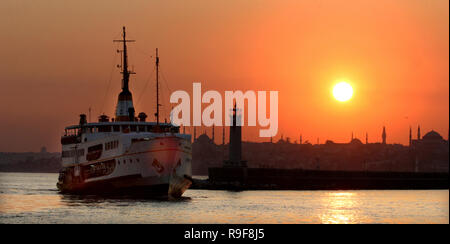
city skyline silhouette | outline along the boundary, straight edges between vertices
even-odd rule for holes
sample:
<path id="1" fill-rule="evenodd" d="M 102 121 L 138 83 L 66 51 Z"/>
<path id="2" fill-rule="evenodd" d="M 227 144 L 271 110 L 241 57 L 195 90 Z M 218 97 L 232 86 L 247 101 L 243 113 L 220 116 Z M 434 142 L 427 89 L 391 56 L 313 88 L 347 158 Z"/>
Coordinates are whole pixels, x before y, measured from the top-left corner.
<path id="1" fill-rule="evenodd" d="M 127 38 L 137 40 L 129 48 L 129 68 L 137 74 L 130 77 L 129 87 L 134 96 L 136 113 L 145 112 L 151 121 L 155 120 L 155 93 L 154 66 L 155 48 L 159 49 L 160 65 L 160 121 L 168 120 L 173 105 L 169 103 L 169 95 L 177 90 L 191 91 L 193 82 L 202 82 L 202 90 L 216 90 L 222 94 L 227 90 L 279 91 L 279 122 L 277 135 L 271 139 L 276 142 L 283 135 L 295 141 L 302 135 L 304 141 L 324 143 L 327 139 L 337 142 L 348 142 L 352 132 L 363 142 L 367 133 L 369 142 L 380 142 L 381 128 L 385 126 L 388 134 L 387 143 L 409 144 L 408 128 L 420 125 L 424 133 L 434 130 L 447 139 L 449 124 L 449 28 L 448 1 L 352 1 L 339 2 L 303 1 L 260 1 L 256 3 L 249 1 L 177 3 L 159 1 L 128 4 L 117 1 L 109 1 L 107 10 L 103 4 L 93 3 L 87 8 L 81 3 L 74 1 L 63 3 L 50 2 L 28 3 L 7 0 L 0 3 L 1 26 L 4 30 L 4 43 L 0 48 L 2 55 L 2 88 L 0 92 L 1 133 L 4 139 L 0 140 L 0 152 L 39 151 L 43 145 L 51 152 L 61 151 L 60 138 L 66 125 L 77 124 L 79 114 L 86 114 L 89 121 L 96 121 L 101 114 L 114 115 L 117 95 L 121 90 L 120 57 L 120 44 L 110 41 L 120 39 L 122 26 L 127 26 Z M 343 80 L 353 87 L 353 96 L 347 102 L 339 102 L 332 95 L 333 86 Z M 242 136 L 244 141 L 268 142 L 271 138 L 259 138 L 258 131 L 262 128 L 245 126 Z M 198 135 L 209 128 L 197 128 Z M 187 127 L 187 133 L 194 134 Z"/>

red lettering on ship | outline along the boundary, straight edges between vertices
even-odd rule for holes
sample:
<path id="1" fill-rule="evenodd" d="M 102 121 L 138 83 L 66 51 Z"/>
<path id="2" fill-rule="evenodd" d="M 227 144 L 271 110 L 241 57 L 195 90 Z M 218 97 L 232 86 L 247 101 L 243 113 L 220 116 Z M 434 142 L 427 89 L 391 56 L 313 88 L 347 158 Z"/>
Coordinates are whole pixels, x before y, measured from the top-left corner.
<path id="1" fill-rule="evenodd" d="M 181 166 L 181 160 L 180 158 L 176 165 L 173 169 L 173 173 L 176 173 L 176 169 Z"/>
<path id="2" fill-rule="evenodd" d="M 154 159 L 152 165 L 152 166 L 156 168 L 156 170 L 158 173 L 162 173 L 164 170 L 164 168 L 157 159 Z"/>

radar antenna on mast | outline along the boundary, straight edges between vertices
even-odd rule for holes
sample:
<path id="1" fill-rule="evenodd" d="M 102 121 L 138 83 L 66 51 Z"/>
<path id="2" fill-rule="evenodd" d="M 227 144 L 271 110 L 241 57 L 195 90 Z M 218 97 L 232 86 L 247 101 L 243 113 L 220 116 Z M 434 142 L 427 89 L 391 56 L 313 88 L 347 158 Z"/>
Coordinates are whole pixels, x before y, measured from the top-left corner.
<path id="1" fill-rule="evenodd" d="M 119 53 L 121 53 L 121 65 L 117 67 L 122 68 L 121 74 L 123 75 L 122 82 L 122 91 L 119 95 L 118 102 L 116 110 L 116 121 L 134 121 L 135 119 L 134 115 L 135 111 L 132 100 L 132 95 L 129 89 L 129 80 L 130 74 L 135 74 L 135 72 L 128 70 L 128 64 L 127 47 L 126 42 L 135 42 L 135 40 L 126 40 L 126 34 L 125 27 L 123 27 L 123 35 L 122 33 L 123 39 L 121 40 L 113 40 L 113 42 L 123 42 L 123 50 L 118 50 Z"/>
<path id="2" fill-rule="evenodd" d="M 126 42 L 135 42 L 135 40 L 127 40 L 126 37 L 125 25 L 123 28 L 123 35 L 122 33 L 123 39 L 121 40 L 113 40 L 113 42 L 123 42 L 123 50 L 117 50 L 117 52 L 121 53 L 121 63 L 120 67 L 118 64 L 118 67 L 122 68 L 121 74 L 122 73 L 123 74 L 123 78 L 122 89 L 124 90 L 128 90 L 129 75 L 131 74 L 135 74 L 135 72 L 131 71 L 128 70 L 128 66 L 127 49 Z"/>

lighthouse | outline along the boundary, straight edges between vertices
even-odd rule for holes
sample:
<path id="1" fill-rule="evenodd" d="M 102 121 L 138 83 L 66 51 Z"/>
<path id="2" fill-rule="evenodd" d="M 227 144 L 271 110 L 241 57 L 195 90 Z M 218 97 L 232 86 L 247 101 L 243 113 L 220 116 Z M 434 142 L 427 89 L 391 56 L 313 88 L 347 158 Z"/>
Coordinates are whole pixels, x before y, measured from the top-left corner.
<path id="1" fill-rule="evenodd" d="M 241 115 L 238 115 L 238 110 L 235 103 L 234 109 L 233 107 L 232 119 L 233 123 L 230 127 L 230 132 L 229 155 L 229 160 L 224 162 L 224 167 L 247 167 L 246 161 L 242 161 L 242 142 L 241 119 Z"/>

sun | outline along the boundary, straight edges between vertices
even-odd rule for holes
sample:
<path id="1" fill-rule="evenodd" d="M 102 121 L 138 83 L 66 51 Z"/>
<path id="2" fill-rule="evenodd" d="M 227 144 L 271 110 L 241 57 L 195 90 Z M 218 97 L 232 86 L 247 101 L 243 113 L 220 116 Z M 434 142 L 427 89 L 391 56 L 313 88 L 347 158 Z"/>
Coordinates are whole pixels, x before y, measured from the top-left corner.
<path id="1" fill-rule="evenodd" d="M 336 84 L 333 89 L 333 95 L 335 98 L 337 100 L 341 102 L 349 101 L 348 100 L 352 98 L 353 93 L 353 89 L 351 85 L 346 82 L 341 82 L 337 84 Z"/>

